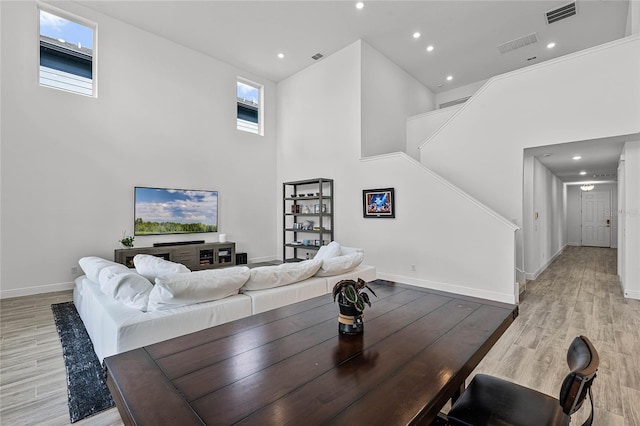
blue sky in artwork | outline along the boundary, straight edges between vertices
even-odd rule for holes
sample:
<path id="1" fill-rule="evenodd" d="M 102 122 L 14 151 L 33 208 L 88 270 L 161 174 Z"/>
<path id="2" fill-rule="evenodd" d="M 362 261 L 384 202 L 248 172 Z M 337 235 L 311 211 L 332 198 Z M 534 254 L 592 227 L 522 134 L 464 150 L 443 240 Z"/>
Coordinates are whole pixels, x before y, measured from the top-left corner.
<path id="1" fill-rule="evenodd" d="M 259 103 L 259 92 L 258 88 L 245 84 L 241 82 L 237 82 L 237 97 L 242 99 L 249 100 L 257 104 Z"/>
<path id="2" fill-rule="evenodd" d="M 135 213 L 136 219 L 140 218 L 145 221 L 158 222 L 193 223 L 202 223 L 208 225 L 217 225 L 218 192 L 212 191 L 201 191 L 135 187 Z"/>
<path id="3" fill-rule="evenodd" d="M 40 34 L 43 35 L 77 45 L 80 43 L 81 47 L 93 49 L 93 29 L 42 10 L 40 10 Z"/>

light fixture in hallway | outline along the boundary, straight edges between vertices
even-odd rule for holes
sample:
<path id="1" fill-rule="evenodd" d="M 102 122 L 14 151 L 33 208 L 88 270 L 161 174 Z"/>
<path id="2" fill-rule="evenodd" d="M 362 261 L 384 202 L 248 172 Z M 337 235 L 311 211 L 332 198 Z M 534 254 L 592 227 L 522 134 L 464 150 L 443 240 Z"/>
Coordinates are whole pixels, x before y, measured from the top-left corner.
<path id="1" fill-rule="evenodd" d="M 594 189 L 594 185 L 592 184 L 584 184 L 580 186 L 580 189 L 583 191 L 590 191 Z"/>

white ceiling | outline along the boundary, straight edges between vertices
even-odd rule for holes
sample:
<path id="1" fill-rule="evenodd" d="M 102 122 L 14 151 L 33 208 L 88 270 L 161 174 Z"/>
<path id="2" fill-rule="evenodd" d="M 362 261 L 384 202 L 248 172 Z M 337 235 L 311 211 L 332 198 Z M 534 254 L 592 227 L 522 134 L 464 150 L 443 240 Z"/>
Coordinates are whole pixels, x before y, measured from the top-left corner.
<path id="1" fill-rule="evenodd" d="M 206 1 L 111 1 L 75 0 L 80 4 L 265 78 L 278 82 L 313 64 L 312 56 L 320 52 L 326 57 L 361 38 L 403 68 L 435 93 L 441 92 L 484 80 L 494 76 L 624 37 L 630 1 L 600 0 L 577 0 L 577 15 L 552 24 L 546 24 L 545 13 L 570 2 L 566 0 L 554 1 L 533 0 L 469 1 L 366 1 L 362 10 L 355 9 L 355 1 L 300 1 Z M 538 156 L 541 162 L 565 182 L 582 182 L 595 179 L 591 175 L 615 173 L 623 139 L 608 139 L 545 147 L 526 153 Z M 538 42 L 503 54 L 499 52 L 497 46 L 532 33 L 537 33 Z M 584 156 L 581 164 L 571 159 L 575 152 Z M 416 30 L 422 34 L 418 40 L 411 37 Z M 430 53 L 425 50 L 430 43 L 436 48 Z M 557 45 L 552 50 L 546 47 L 550 41 Z M 588 176 L 579 176 L 580 169 L 588 172 Z M 277 58 L 277 53 L 284 53 L 284 59 Z M 553 155 L 546 157 L 539 155 L 546 152 Z M 452 81 L 446 81 L 448 75 L 454 76 Z"/>
<path id="2" fill-rule="evenodd" d="M 492 1 L 366 1 L 362 10 L 355 9 L 355 1 L 165 1 L 111 1 L 77 0 L 83 5 L 273 81 L 277 82 L 294 74 L 316 62 L 310 57 L 317 53 L 327 56 L 360 39 L 364 40 L 407 71 L 436 93 L 483 80 L 510 71 L 623 37 L 625 32 L 629 1 L 578 0 L 576 15 L 552 24 L 546 24 L 545 12 L 567 4 L 568 0 L 552 1 L 532 0 Z M 537 32 L 538 42 L 504 54 L 498 52 L 497 45 Z M 556 42 L 555 49 L 546 49 L 547 42 Z M 430 43 L 436 48 L 430 54 L 425 49 Z M 423 35 L 417 40 L 411 36 L 417 30 Z M 446 82 L 447 75 L 453 75 L 453 81 Z M 281 52 L 285 54 L 284 60 L 276 56 Z"/>
<path id="3" fill-rule="evenodd" d="M 638 135 L 627 135 L 623 136 L 538 147 L 525 150 L 525 156 L 534 156 L 548 169 L 564 182 L 570 184 L 575 184 L 588 182 L 595 183 L 613 182 L 617 181 L 617 168 L 624 142 L 638 139 Z M 579 160 L 573 160 L 574 156 L 581 156 Z M 580 175 L 580 171 L 585 171 L 587 175 Z"/>

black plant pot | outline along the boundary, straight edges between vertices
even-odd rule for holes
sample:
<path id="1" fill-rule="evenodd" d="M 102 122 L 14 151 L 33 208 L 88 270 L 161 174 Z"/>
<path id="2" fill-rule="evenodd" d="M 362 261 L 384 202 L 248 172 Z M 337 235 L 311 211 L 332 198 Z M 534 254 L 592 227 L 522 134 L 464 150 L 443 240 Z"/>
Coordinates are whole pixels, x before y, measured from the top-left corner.
<path id="1" fill-rule="evenodd" d="M 364 317 L 363 313 L 359 311 L 350 303 L 345 301 L 343 295 L 339 294 L 338 301 L 340 313 L 338 319 L 338 329 L 341 334 L 352 335 L 362 334 L 364 330 Z"/>

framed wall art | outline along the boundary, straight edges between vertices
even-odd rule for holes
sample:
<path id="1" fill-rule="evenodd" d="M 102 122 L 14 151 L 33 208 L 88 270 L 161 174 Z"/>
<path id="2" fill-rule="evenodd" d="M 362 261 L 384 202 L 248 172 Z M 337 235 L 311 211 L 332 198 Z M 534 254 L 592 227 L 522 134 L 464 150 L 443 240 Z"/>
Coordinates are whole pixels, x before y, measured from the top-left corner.
<path id="1" fill-rule="evenodd" d="M 395 201 L 394 188 L 386 188 L 382 189 L 375 189 L 363 190 L 363 218 L 395 218 Z"/>

